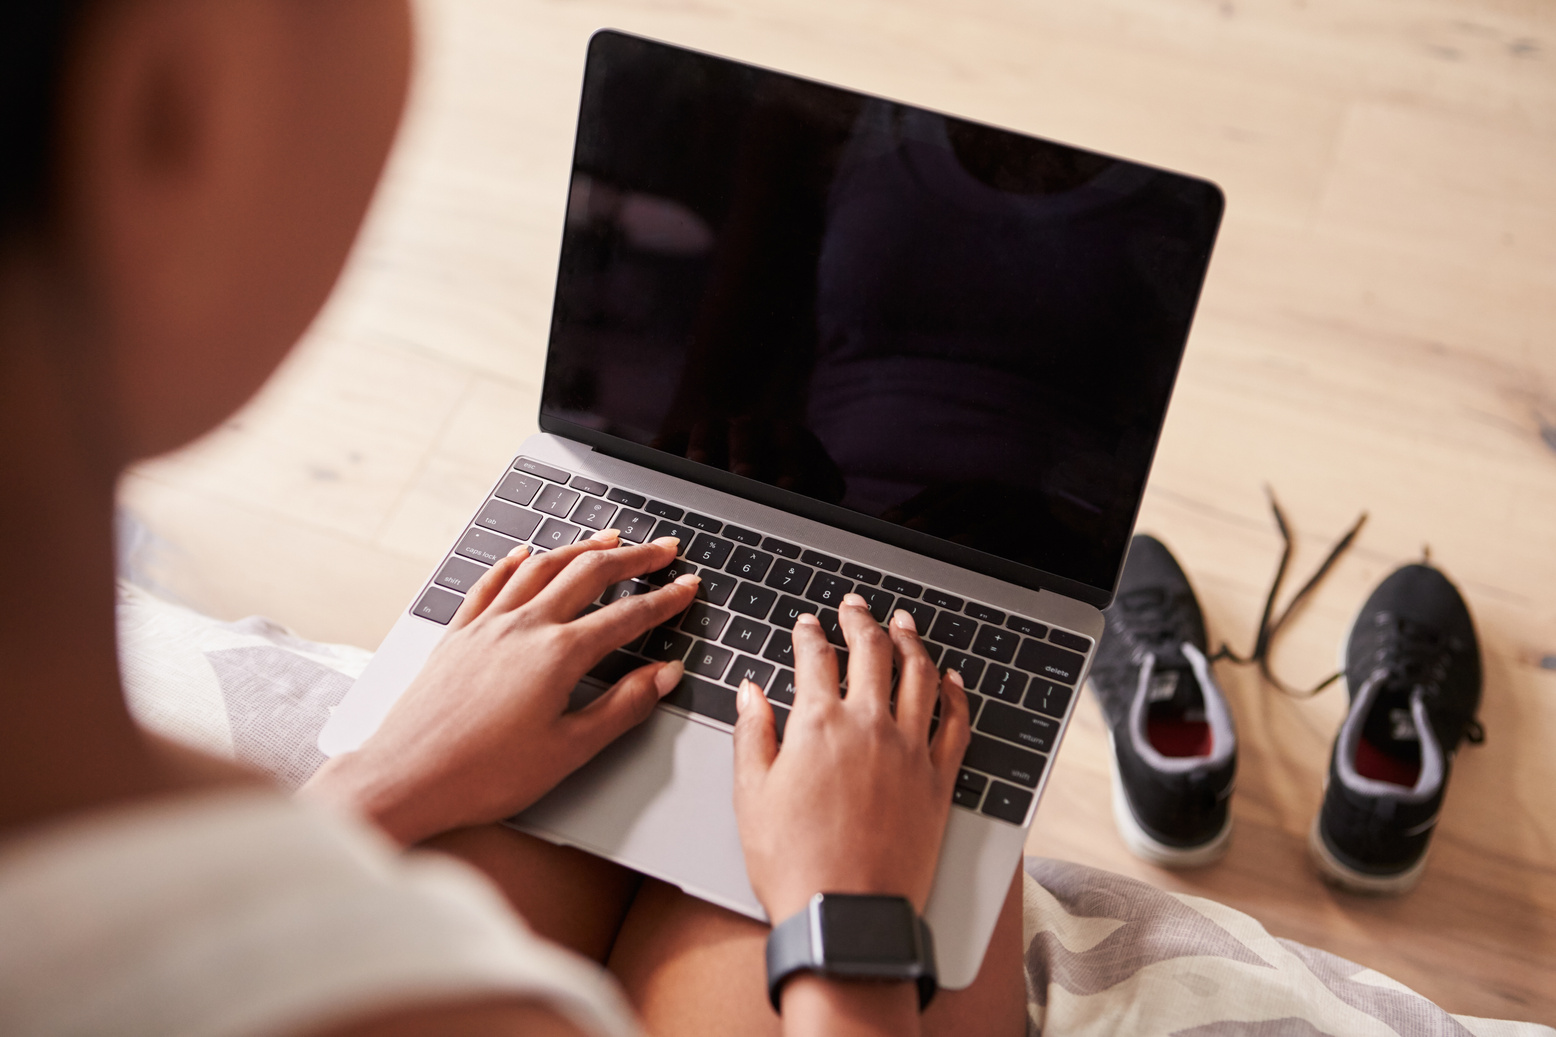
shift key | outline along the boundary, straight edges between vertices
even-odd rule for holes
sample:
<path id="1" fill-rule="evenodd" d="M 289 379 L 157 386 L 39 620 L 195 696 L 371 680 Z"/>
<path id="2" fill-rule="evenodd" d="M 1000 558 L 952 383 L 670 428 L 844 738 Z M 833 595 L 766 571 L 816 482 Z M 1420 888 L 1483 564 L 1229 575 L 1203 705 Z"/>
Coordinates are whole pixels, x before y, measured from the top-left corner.
<path id="1" fill-rule="evenodd" d="M 973 734 L 963 761 L 964 766 L 1031 788 L 1035 788 L 1047 763 L 1047 756 L 1000 742 L 982 735 Z"/>

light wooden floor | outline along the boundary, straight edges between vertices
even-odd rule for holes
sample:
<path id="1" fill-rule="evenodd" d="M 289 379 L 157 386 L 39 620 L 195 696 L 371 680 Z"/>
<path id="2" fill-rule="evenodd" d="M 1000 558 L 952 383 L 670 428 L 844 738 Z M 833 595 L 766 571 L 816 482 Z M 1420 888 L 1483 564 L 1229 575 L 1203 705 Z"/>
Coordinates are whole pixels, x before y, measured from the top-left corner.
<path id="1" fill-rule="evenodd" d="M 1362 538 L 1284 641 L 1278 663 L 1295 680 L 1326 674 L 1351 614 L 1378 579 L 1427 545 L 1470 598 L 1487 654 L 1486 745 L 1461 754 L 1425 882 L 1407 899 L 1375 903 L 1327 892 L 1306 866 L 1303 844 L 1343 702 L 1337 690 L 1305 704 L 1282 699 L 1240 671 L 1222 670 L 1243 738 L 1235 844 L 1225 863 L 1196 875 L 1170 876 L 1130 859 L 1108 821 L 1105 738 L 1094 706 L 1085 702 L 1038 817 L 1031 850 L 1119 870 L 1247 909 L 1276 933 L 1325 947 L 1391 975 L 1458 1012 L 1556 1022 L 1556 680 L 1540 660 L 1556 655 L 1556 297 L 1556 5 L 1543 0 L 858 0 L 426 0 L 420 85 L 399 153 L 355 262 L 333 306 L 262 399 L 200 446 L 130 475 L 123 499 L 157 537 L 149 572 L 182 601 L 223 616 L 268 613 L 310 637 L 375 646 L 522 436 L 533 429 L 585 39 L 608 24 L 1207 176 L 1227 190 L 1228 216 L 1140 522 L 1172 544 L 1195 580 L 1216 637 L 1246 649 L 1279 548 L 1261 486 L 1275 486 L 1299 531 L 1298 571 L 1307 570 L 1360 509 L 1372 514 Z"/>

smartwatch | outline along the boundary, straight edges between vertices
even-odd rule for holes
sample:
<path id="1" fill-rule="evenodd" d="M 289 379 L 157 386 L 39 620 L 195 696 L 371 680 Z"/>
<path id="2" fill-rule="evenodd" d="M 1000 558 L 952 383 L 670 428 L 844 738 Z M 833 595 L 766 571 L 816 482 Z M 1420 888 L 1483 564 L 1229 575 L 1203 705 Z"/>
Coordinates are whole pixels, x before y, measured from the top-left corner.
<path id="1" fill-rule="evenodd" d="M 775 1011 L 779 1011 L 783 984 L 796 972 L 805 971 L 840 978 L 914 982 L 918 985 L 920 1011 L 932 1001 L 938 986 L 932 938 L 928 924 L 916 914 L 910 901 L 900 896 L 817 893 L 804 909 L 773 928 L 766 944 L 766 965 L 770 999 Z"/>

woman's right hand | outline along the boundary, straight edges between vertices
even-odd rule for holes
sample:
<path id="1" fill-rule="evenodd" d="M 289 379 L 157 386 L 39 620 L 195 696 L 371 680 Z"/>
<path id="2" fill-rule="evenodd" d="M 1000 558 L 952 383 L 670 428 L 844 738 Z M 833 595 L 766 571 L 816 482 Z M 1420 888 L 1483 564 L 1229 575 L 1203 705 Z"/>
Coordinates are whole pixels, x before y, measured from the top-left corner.
<path id="1" fill-rule="evenodd" d="M 840 696 L 837 657 L 814 616 L 802 616 L 793 629 L 796 695 L 781 748 L 776 741 L 774 712 L 757 686 L 747 681 L 739 691 L 739 717 L 734 736 L 736 813 L 751 885 L 775 925 L 796 913 L 819 891 L 907 896 L 920 914 L 924 912 L 947 822 L 956 775 L 970 736 L 967 699 L 958 673 L 938 674 L 906 612 L 896 612 L 886 630 L 876 623 L 861 596 L 848 594 L 838 612 L 849 653 L 847 698 Z M 929 737 L 935 702 L 941 702 L 941 721 L 932 741 Z M 891 695 L 893 662 L 901 674 L 894 710 Z"/>

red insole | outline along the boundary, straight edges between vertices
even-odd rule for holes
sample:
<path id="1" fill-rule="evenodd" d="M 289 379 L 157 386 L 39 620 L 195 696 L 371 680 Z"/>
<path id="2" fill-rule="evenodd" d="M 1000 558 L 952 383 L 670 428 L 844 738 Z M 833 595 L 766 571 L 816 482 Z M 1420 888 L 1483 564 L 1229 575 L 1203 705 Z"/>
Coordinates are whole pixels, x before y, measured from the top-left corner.
<path id="1" fill-rule="evenodd" d="M 1418 762 L 1403 760 L 1382 751 L 1365 738 L 1360 738 L 1353 764 L 1358 774 L 1369 779 L 1391 783 L 1407 788 L 1413 788 L 1419 778 L 1420 766 Z"/>
<path id="2" fill-rule="evenodd" d="M 1168 757 L 1185 757 L 1208 756 L 1212 749 L 1212 736 L 1209 724 L 1202 721 L 1168 720 L 1147 719 L 1147 737 L 1153 748 L 1162 755 Z"/>

